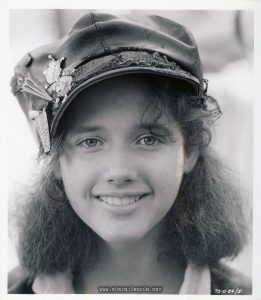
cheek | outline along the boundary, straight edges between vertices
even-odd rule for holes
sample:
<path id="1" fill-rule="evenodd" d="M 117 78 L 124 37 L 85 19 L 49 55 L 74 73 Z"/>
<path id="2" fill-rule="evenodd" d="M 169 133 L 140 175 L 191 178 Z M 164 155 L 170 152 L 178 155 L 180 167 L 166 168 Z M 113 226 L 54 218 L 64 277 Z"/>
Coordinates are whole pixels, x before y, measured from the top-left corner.
<path id="1" fill-rule="evenodd" d="M 185 158 L 183 145 L 182 144 L 177 147 L 176 146 L 170 149 L 162 155 L 158 159 L 154 159 L 153 163 L 146 162 L 148 163 L 144 167 L 144 172 L 147 172 L 147 176 L 149 183 L 153 187 L 157 200 L 154 204 L 158 206 L 159 211 L 165 212 L 170 209 L 174 202 L 178 193 L 184 173 L 184 164 Z"/>
<path id="2" fill-rule="evenodd" d="M 159 158 L 153 162 L 152 168 L 154 168 L 155 169 L 150 172 L 156 174 L 157 174 L 157 179 L 161 185 L 165 186 L 166 187 L 168 183 L 172 182 L 172 185 L 176 183 L 177 185 L 181 182 L 184 172 L 184 152 L 183 145 L 178 146 L 180 147 L 176 147 L 165 153 Z"/>
<path id="3" fill-rule="evenodd" d="M 166 205 L 168 205 L 172 206 L 178 194 L 181 183 L 184 173 L 184 150 L 182 145 L 181 145 L 177 148 L 165 158 L 165 166 L 164 170 L 162 170 L 161 178 L 162 188 L 162 197 L 167 200 L 166 201 Z"/>
<path id="4" fill-rule="evenodd" d="M 79 157 L 73 157 L 64 152 L 60 159 L 60 166 L 62 179 L 64 186 L 66 194 L 70 201 L 74 201 L 74 199 L 78 199 L 80 197 L 84 197 L 89 190 L 92 184 L 92 180 L 95 176 L 94 171 L 95 169 L 91 167 L 91 164 L 83 160 Z"/>

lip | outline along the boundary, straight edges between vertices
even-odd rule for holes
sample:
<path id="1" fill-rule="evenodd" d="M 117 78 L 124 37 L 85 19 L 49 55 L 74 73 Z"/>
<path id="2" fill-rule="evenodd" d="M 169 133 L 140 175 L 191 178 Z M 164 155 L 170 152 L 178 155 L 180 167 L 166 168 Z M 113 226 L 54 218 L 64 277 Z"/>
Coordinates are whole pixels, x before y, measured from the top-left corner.
<path id="1" fill-rule="evenodd" d="M 112 193 L 107 193 L 96 195 L 94 197 L 98 202 L 100 204 L 108 210 L 116 214 L 122 215 L 129 214 L 134 211 L 146 200 L 147 196 L 149 196 L 149 193 L 121 193 L 116 192 Z"/>
<path id="2" fill-rule="evenodd" d="M 97 192 L 93 193 L 94 197 L 98 197 L 102 196 L 107 197 L 125 197 L 140 196 L 151 193 L 147 191 L 104 191 L 102 192 Z"/>

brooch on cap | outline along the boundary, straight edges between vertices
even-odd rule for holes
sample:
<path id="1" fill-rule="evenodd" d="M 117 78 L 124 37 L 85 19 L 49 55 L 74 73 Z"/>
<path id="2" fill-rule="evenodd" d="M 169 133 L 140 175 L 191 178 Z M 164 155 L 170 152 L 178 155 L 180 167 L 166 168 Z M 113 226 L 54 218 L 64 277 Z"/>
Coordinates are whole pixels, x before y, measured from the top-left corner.
<path id="1" fill-rule="evenodd" d="M 73 81 L 73 77 L 72 76 L 75 71 L 75 69 L 68 69 L 62 70 L 61 65 L 64 59 L 64 57 L 60 58 L 59 60 L 55 60 L 51 55 L 47 55 L 50 60 L 49 64 L 48 69 L 43 72 L 46 78 L 47 83 L 45 87 L 45 88 L 48 92 L 52 94 L 56 102 L 58 98 L 59 100 L 63 97 L 63 102 L 66 97 L 68 93 L 72 88 Z"/>
<path id="2" fill-rule="evenodd" d="M 63 57 L 57 60 L 56 60 L 50 55 L 48 55 L 49 60 L 49 65 L 47 69 L 43 72 L 47 83 L 44 87 L 29 71 L 24 79 L 19 77 L 18 81 L 18 85 L 22 88 L 19 90 L 35 96 L 38 98 L 48 101 L 44 109 L 42 110 L 30 110 L 29 115 L 30 119 L 34 121 L 38 133 L 43 147 L 44 152 L 47 153 L 50 151 L 50 136 L 49 129 L 48 120 L 46 112 L 46 108 L 49 103 L 52 103 L 53 115 L 56 111 L 60 106 L 60 105 L 66 101 L 67 95 L 71 90 L 73 86 L 74 81 L 73 76 L 75 69 L 62 69 L 61 65 L 65 58 Z"/>

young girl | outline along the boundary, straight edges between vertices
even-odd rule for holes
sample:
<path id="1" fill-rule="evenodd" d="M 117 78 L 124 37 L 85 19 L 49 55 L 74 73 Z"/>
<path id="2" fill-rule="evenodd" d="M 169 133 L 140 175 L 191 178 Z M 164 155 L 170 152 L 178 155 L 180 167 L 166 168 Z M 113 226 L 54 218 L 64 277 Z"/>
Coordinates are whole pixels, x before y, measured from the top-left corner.
<path id="1" fill-rule="evenodd" d="M 17 98 L 40 145 L 40 157 L 43 163 L 42 171 L 29 194 L 19 226 L 19 255 L 21 266 L 10 273 L 9 281 L 9 293 L 153 293 L 190 294 L 251 294 L 251 286 L 247 278 L 221 263 L 221 258 L 236 257 L 245 242 L 246 228 L 240 200 L 240 192 L 229 181 L 224 167 L 208 146 L 211 139 L 211 125 L 221 114 L 217 101 L 207 94 L 207 81 L 203 79 L 200 60 L 194 39 L 186 28 L 170 20 L 155 16 L 140 17 L 136 19 L 132 16 L 119 17 L 106 14 L 91 13 L 82 17 L 65 37 L 54 43 L 28 53 L 17 65 L 12 82 L 13 91 Z"/>

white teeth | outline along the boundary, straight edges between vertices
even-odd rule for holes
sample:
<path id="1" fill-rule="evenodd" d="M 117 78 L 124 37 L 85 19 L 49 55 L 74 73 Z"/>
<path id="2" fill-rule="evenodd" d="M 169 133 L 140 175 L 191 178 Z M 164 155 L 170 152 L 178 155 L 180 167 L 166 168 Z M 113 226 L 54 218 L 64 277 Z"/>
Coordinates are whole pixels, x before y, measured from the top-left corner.
<path id="1" fill-rule="evenodd" d="M 140 196 L 121 197 L 114 197 L 104 196 L 100 196 L 99 199 L 104 202 L 110 205 L 119 206 L 129 205 L 140 199 Z"/>
<path id="2" fill-rule="evenodd" d="M 108 204 L 112 205 L 113 203 L 114 205 L 114 199 L 112 198 L 108 198 Z"/>

